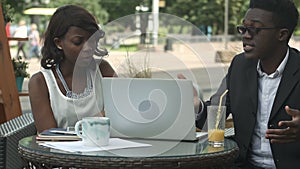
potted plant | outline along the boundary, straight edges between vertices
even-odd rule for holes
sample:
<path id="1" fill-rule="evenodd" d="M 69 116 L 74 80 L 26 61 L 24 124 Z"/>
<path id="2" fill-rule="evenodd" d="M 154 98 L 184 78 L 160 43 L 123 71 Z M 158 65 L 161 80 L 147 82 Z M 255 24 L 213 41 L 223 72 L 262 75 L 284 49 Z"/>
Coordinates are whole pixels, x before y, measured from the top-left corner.
<path id="1" fill-rule="evenodd" d="M 25 61 L 22 61 L 21 58 L 14 58 L 13 57 L 12 62 L 13 67 L 16 80 L 18 91 L 20 92 L 22 91 L 22 87 L 24 79 L 25 78 L 29 78 L 30 76 L 30 75 L 27 71 L 28 65 L 29 63 Z"/>
<path id="2" fill-rule="evenodd" d="M 149 65 L 149 57 L 147 53 L 146 56 L 139 56 L 139 58 L 143 57 L 143 63 L 138 64 L 133 61 L 129 54 L 129 51 L 127 51 L 125 56 L 127 71 L 127 76 L 133 78 L 151 78 L 152 76 L 152 71 Z"/>
<path id="3" fill-rule="evenodd" d="M 149 61 L 148 57 L 146 57 L 144 58 L 144 62 L 142 66 L 137 67 L 131 60 L 128 56 L 126 56 L 126 60 L 128 68 L 128 76 L 134 78 L 151 78 L 152 76 L 152 72 L 150 67 L 149 66 Z"/>

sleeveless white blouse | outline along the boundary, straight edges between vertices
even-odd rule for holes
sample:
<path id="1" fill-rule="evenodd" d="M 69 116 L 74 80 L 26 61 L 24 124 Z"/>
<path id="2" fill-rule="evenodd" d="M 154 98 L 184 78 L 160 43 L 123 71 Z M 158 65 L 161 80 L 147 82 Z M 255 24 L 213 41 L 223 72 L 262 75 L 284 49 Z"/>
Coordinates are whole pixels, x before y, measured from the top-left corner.
<path id="1" fill-rule="evenodd" d="M 61 128 L 74 127 L 76 122 L 84 117 L 89 117 L 100 116 L 100 112 L 103 111 L 103 99 L 101 83 L 102 79 L 102 76 L 99 70 L 92 72 L 91 70 L 90 74 L 92 78 L 93 92 L 86 96 L 82 98 L 76 99 L 66 97 L 60 90 L 58 86 L 54 75 L 51 69 L 42 69 L 41 71 L 44 76 L 46 83 L 48 87 L 50 103 L 53 113 L 55 119 L 57 124 L 57 127 Z"/>

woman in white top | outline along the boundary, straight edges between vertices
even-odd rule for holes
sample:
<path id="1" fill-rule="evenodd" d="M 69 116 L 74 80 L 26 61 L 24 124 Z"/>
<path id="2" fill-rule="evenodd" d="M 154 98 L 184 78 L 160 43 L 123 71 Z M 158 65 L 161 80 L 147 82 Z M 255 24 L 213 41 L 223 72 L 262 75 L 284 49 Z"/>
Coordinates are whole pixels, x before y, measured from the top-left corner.
<path id="1" fill-rule="evenodd" d="M 98 62 L 93 59 L 93 56 L 99 56 L 99 58 L 107 54 L 107 50 L 99 49 L 97 42 L 104 36 L 104 32 L 100 29 L 94 17 L 86 10 L 81 7 L 73 5 L 67 5 L 58 8 L 50 20 L 48 27 L 45 34 L 44 44 L 42 50 L 42 55 L 41 64 L 43 69 L 32 76 L 29 82 L 29 96 L 37 130 L 41 132 L 46 129 L 58 127 L 66 128 L 74 126 L 77 121 L 83 117 L 88 116 L 100 116 L 103 109 L 103 102 L 101 84 L 102 77 L 111 77 L 116 76 L 115 72 L 109 63 L 102 59 Z"/>

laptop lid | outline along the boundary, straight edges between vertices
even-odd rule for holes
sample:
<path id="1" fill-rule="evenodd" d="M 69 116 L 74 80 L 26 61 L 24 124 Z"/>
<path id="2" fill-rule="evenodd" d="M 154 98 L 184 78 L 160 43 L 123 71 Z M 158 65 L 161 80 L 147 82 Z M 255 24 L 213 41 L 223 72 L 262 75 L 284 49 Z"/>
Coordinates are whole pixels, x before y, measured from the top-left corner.
<path id="1" fill-rule="evenodd" d="M 194 114 L 192 81 L 184 79 L 159 79 L 137 78 L 103 78 L 103 83 L 104 108 L 106 116 L 110 118 L 111 122 L 111 137 L 139 138 L 154 139 L 181 140 L 196 140 L 195 123 L 195 114 Z"/>

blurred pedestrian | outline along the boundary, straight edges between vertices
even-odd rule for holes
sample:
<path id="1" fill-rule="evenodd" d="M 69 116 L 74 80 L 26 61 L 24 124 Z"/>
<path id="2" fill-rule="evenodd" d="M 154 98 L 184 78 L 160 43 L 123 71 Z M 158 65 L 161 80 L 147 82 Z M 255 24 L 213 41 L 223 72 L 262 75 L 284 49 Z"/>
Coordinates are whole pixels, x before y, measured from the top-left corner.
<path id="1" fill-rule="evenodd" d="M 31 28 L 29 36 L 30 45 L 29 58 L 32 58 L 34 56 L 38 58 L 40 58 L 39 52 L 40 42 L 40 35 L 38 30 L 37 29 L 37 25 L 34 23 L 32 23 L 31 26 Z"/>
<path id="2" fill-rule="evenodd" d="M 7 37 L 10 37 L 11 36 L 10 29 L 11 22 L 8 22 L 5 27 Z"/>
<path id="3" fill-rule="evenodd" d="M 20 20 L 19 23 L 19 25 L 14 34 L 14 37 L 21 38 L 27 38 L 27 30 L 28 32 L 25 20 Z M 22 55 L 26 60 L 27 56 L 26 58 L 26 53 L 24 49 L 24 47 L 26 43 L 25 41 L 18 41 L 18 48 L 16 58 L 20 57 L 19 56 L 20 51 L 24 54 Z"/>

